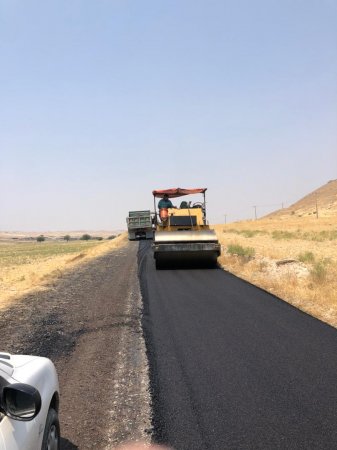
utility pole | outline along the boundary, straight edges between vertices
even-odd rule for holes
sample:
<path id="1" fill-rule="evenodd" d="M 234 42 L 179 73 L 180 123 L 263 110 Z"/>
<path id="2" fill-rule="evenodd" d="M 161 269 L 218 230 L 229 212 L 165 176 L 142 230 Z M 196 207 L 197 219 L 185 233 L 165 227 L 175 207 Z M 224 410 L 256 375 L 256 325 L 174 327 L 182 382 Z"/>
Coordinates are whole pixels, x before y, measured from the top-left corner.
<path id="1" fill-rule="evenodd" d="M 255 211 L 255 220 L 257 220 L 257 210 L 256 212 L 257 205 L 254 205 L 253 207 Z"/>
<path id="2" fill-rule="evenodd" d="M 318 220 L 318 206 L 317 197 L 317 193 L 315 196 L 316 210 L 316 217 Z"/>

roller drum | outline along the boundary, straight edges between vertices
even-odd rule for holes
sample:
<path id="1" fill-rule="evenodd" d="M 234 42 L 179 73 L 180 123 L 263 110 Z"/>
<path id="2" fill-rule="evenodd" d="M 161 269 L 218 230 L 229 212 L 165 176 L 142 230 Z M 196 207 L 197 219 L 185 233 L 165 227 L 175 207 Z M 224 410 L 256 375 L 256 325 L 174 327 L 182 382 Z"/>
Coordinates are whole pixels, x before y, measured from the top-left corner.
<path id="1" fill-rule="evenodd" d="M 155 234 L 155 238 L 153 246 L 156 265 L 157 269 L 167 268 L 194 267 L 215 267 L 217 263 L 217 259 L 221 252 L 221 247 L 213 230 L 203 230 L 199 231 L 190 231 L 160 232 Z"/>

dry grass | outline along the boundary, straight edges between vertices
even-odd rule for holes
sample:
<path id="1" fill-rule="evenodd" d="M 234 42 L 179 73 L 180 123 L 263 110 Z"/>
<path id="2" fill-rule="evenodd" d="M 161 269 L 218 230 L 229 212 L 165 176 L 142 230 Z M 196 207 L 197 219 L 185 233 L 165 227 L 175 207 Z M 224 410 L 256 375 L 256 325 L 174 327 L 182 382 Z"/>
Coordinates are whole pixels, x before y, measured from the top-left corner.
<path id="1" fill-rule="evenodd" d="M 5 307 L 22 296 L 32 291 L 37 290 L 46 289 L 52 285 L 66 271 L 84 262 L 97 257 L 112 250 L 126 245 L 127 239 L 126 232 L 115 239 L 107 241 L 78 241 L 64 242 L 56 241 L 52 242 L 48 241 L 40 243 L 32 242 L 0 243 L 0 309 Z"/>
<path id="2" fill-rule="evenodd" d="M 219 260 L 225 269 L 252 283 L 265 289 L 304 311 L 337 328 L 337 218 L 333 217 L 316 219 L 312 217 L 300 218 L 291 218 L 285 219 L 263 219 L 255 221 L 247 221 L 215 226 L 219 238 L 223 248 L 223 254 Z M 242 257 L 250 249 L 254 249 L 255 253 L 253 257 Z M 232 249 L 238 247 L 244 249 L 234 255 Z"/>

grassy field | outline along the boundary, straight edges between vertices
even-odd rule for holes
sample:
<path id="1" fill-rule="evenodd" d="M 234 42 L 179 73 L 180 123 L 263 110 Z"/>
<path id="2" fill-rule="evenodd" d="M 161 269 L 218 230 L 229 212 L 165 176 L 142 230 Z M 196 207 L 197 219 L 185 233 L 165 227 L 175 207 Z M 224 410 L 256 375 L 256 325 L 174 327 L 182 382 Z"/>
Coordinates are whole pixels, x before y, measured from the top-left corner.
<path id="1" fill-rule="evenodd" d="M 5 243 L 0 243 L 0 268 L 5 268 L 10 266 L 14 266 L 33 263 L 35 261 L 46 258 L 63 255 L 69 255 L 85 251 L 98 245 L 100 245 L 100 241 L 81 241 L 62 242 L 57 241 L 33 242 Z"/>
<path id="2" fill-rule="evenodd" d="M 264 219 L 253 221 L 247 221 L 215 226 L 223 251 L 220 261 L 223 267 L 246 280 L 267 290 L 306 312 L 332 325 L 337 328 L 337 218 L 292 218 L 287 219 Z"/>
<path id="3" fill-rule="evenodd" d="M 54 282 L 67 270 L 89 259 L 94 258 L 111 250 L 123 246 L 126 242 L 126 233 L 114 239 L 107 241 L 99 241 L 95 240 L 83 241 L 78 240 L 66 242 L 57 241 L 33 242 L 16 242 L 0 243 L 0 308 L 7 306 L 10 302 L 31 291 L 37 289 L 45 289 L 51 287 Z"/>

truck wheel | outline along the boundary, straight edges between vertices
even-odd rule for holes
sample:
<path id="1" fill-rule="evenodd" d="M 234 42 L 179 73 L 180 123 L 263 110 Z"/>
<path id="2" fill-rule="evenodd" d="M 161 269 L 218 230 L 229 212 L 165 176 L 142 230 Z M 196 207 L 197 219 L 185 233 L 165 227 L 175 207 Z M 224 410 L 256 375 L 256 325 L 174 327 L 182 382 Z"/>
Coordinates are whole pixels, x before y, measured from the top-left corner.
<path id="1" fill-rule="evenodd" d="M 58 416 L 57 412 L 51 407 L 48 412 L 43 438 L 41 450 L 60 450 L 60 428 Z"/>

